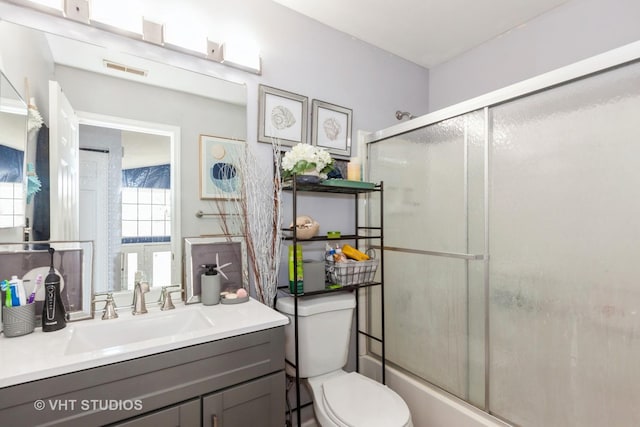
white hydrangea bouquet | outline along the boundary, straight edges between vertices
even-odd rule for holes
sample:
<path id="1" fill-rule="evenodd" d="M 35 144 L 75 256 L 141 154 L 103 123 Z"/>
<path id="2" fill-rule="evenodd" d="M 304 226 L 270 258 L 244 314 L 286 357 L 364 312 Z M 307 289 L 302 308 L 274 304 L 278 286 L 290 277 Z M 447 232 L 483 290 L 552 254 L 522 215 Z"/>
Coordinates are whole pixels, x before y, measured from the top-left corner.
<path id="1" fill-rule="evenodd" d="M 334 161 L 326 150 L 322 148 L 308 144 L 302 143 L 297 143 L 290 151 L 286 152 L 282 159 L 281 165 L 282 169 L 282 178 L 287 179 L 295 175 L 317 175 L 322 179 L 326 179 L 328 174 L 334 167 Z"/>

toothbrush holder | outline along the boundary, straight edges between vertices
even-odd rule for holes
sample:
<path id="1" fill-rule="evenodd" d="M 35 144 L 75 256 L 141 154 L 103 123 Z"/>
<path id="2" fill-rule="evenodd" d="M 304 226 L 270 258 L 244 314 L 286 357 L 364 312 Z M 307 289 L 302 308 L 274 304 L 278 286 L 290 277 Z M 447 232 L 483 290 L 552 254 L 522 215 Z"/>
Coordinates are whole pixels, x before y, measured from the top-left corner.
<path id="1" fill-rule="evenodd" d="M 34 332 L 36 320 L 35 309 L 36 303 L 26 304 L 26 305 L 11 307 L 2 306 L 3 334 L 7 337 L 16 337 L 28 334 Z"/>

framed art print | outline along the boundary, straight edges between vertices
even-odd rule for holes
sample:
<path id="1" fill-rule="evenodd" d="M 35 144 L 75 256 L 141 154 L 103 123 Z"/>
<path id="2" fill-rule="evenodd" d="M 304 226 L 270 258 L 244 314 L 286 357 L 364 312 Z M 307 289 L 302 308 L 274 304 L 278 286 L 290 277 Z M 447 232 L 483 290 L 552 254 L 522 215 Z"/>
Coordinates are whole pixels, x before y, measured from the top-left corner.
<path id="1" fill-rule="evenodd" d="M 246 143 L 242 141 L 206 135 L 200 135 L 200 199 L 236 199 L 241 197 L 241 193 L 242 179 L 239 166 L 241 160 L 241 156 L 245 155 L 245 149 Z"/>
<path id="2" fill-rule="evenodd" d="M 229 238 L 223 237 L 189 237 L 184 239 L 185 261 L 184 268 L 184 279 L 186 296 L 185 300 L 187 304 L 201 302 L 201 276 L 204 271 L 202 265 L 207 264 L 220 263 L 224 268 L 225 277 L 221 277 L 221 291 L 242 288 L 249 289 L 249 285 L 246 242 L 244 238 L 236 237 Z"/>
<path id="3" fill-rule="evenodd" d="M 307 130 L 308 98 L 304 96 L 278 89 L 262 85 L 259 85 L 259 108 L 258 141 L 262 142 L 271 143 L 274 139 L 278 139 L 283 146 L 292 146 L 298 143 L 307 143 Z"/>
<path id="4" fill-rule="evenodd" d="M 351 153 L 352 113 L 351 109 L 331 104 L 317 100 L 312 100 L 312 144 L 324 148 L 331 154 L 349 157 Z"/>

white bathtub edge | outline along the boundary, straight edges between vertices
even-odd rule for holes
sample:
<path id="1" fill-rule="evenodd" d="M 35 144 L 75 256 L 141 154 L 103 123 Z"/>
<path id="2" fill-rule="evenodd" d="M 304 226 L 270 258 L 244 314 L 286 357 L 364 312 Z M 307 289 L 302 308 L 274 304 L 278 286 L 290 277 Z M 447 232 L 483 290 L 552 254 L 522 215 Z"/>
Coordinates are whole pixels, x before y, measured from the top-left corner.
<path id="1" fill-rule="evenodd" d="M 449 394 L 427 384 L 423 383 L 392 367 L 386 366 L 386 384 L 403 398 L 409 407 L 414 427 L 477 427 L 481 426 L 492 427 L 509 427 L 510 425 Z M 369 377 L 379 380 L 381 372 L 379 361 L 369 356 L 360 356 L 360 372 Z"/>

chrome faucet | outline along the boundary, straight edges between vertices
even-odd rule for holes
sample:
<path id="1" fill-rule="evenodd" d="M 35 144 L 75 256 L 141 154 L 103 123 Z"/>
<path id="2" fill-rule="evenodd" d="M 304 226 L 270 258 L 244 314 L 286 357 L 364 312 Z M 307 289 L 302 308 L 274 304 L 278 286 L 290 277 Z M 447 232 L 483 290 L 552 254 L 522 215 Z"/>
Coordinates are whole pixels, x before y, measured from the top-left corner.
<path id="1" fill-rule="evenodd" d="M 115 301 L 114 301 L 112 293 L 108 293 L 104 294 L 95 294 L 91 302 L 92 318 L 95 312 L 95 303 L 98 302 L 104 301 L 105 304 L 102 316 L 102 320 L 105 320 L 118 318 L 118 315 L 116 309 Z M 106 296 L 106 299 L 102 300 L 94 299 L 98 296 Z"/>
<path id="2" fill-rule="evenodd" d="M 178 292 L 182 293 L 183 291 L 180 285 L 174 285 L 170 286 L 166 286 L 162 287 L 161 298 L 160 296 L 161 310 L 163 311 L 175 309 L 171 296 L 171 293 Z M 171 290 L 169 289 L 178 287 L 180 289 Z"/>
<path id="3" fill-rule="evenodd" d="M 132 315 L 138 315 L 147 313 L 144 294 L 149 292 L 150 288 L 148 282 L 144 281 L 139 281 L 137 280 L 134 285 L 133 300 L 133 308 Z"/>

